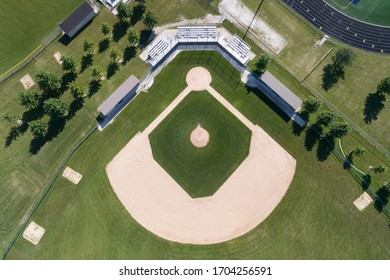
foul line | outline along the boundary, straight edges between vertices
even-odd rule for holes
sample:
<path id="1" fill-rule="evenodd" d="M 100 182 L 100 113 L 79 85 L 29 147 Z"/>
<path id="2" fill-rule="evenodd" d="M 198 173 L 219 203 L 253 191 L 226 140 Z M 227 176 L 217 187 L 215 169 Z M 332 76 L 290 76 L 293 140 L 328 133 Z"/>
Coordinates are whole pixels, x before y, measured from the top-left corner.
<path id="1" fill-rule="evenodd" d="M 41 44 L 37 47 L 22 60 L 14 66 L 7 71 L 3 73 L 0 77 L 1 78 L 10 72 L 17 67 L 22 63 L 28 59 L 36 50 L 42 47 L 42 44 Z"/>

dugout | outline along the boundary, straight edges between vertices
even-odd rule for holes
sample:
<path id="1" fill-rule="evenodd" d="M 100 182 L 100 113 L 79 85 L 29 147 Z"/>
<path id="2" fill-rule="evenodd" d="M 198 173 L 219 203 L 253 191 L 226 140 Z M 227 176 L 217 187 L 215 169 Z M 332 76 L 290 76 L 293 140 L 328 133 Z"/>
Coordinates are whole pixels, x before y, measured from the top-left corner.
<path id="1" fill-rule="evenodd" d="M 115 111 L 118 111 L 124 107 L 136 94 L 139 84 L 139 79 L 132 75 L 116 89 L 98 108 L 99 112 L 101 113 L 101 117 L 105 118 Z"/>

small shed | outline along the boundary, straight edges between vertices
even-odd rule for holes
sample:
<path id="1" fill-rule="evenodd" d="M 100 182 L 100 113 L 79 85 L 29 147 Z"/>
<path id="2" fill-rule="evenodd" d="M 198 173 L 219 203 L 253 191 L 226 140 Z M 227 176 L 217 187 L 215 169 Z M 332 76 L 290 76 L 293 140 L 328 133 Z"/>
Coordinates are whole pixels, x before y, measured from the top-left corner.
<path id="1" fill-rule="evenodd" d="M 99 107 L 98 109 L 100 112 L 102 117 L 106 117 L 116 110 L 119 110 L 125 106 L 135 95 L 139 85 L 139 80 L 132 74 L 128 79 L 117 88 Z"/>
<path id="2" fill-rule="evenodd" d="M 59 26 L 64 32 L 67 35 L 72 38 L 75 35 L 88 23 L 96 16 L 97 12 L 86 2 L 84 2 L 81 6 L 74 11 L 69 17 L 62 22 Z"/>

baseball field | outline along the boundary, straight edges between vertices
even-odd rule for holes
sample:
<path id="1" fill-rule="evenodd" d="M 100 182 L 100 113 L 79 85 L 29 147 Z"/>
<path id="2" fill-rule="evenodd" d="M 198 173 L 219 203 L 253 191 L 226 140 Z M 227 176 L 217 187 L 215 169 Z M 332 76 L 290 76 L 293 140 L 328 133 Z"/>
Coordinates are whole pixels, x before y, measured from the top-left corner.
<path id="1" fill-rule="evenodd" d="M 304 134 L 294 135 L 291 124 L 275 106 L 260 92 L 246 87 L 242 83 L 230 85 L 222 73 L 227 67 L 210 66 L 206 63 L 199 63 L 199 52 L 183 53 L 161 72 L 148 92 L 140 94 L 126 108 L 103 132 L 95 131 L 72 157 L 67 164 L 83 175 L 82 181 L 76 186 L 63 178 L 58 179 L 32 219 L 47 230 L 38 246 L 34 246 L 20 236 L 6 258 L 11 259 L 232 259 L 386 259 L 390 257 L 387 218 L 376 213 L 371 207 L 362 213 L 351 203 L 362 193 L 360 187 L 348 173 L 340 167 L 341 163 L 332 156 L 321 162 L 316 159 L 316 151 L 306 151 Z M 106 166 L 137 133 L 144 130 L 177 96 L 186 87 L 185 76 L 193 66 L 202 66 L 208 69 L 212 76 L 211 86 L 252 122 L 263 129 L 297 161 L 296 173 L 288 190 L 281 202 L 266 220 L 247 234 L 227 242 L 213 245 L 186 245 L 164 240 L 142 227 L 127 211 L 113 191 L 105 170 Z M 214 53 L 203 53 L 202 56 L 219 56 Z"/>

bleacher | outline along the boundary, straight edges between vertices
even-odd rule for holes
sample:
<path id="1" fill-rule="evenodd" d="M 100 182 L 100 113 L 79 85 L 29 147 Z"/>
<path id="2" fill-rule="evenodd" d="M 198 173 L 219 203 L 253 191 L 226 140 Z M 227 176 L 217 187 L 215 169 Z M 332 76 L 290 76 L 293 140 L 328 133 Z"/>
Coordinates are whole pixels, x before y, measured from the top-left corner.
<path id="1" fill-rule="evenodd" d="M 176 37 L 179 42 L 217 42 L 218 39 L 216 27 L 215 25 L 196 25 L 192 26 L 179 26 L 177 32 L 178 30 Z"/>
<path id="2" fill-rule="evenodd" d="M 169 38 L 164 35 L 160 35 L 154 40 L 148 48 L 148 56 L 147 61 L 151 66 L 155 66 L 174 46 L 175 45 Z"/>
<path id="3" fill-rule="evenodd" d="M 235 34 L 232 38 L 227 41 L 226 47 L 228 51 L 242 63 L 245 65 L 249 62 L 249 59 L 248 54 L 250 50 L 250 46 L 247 44 L 240 38 L 236 35 Z"/>

